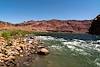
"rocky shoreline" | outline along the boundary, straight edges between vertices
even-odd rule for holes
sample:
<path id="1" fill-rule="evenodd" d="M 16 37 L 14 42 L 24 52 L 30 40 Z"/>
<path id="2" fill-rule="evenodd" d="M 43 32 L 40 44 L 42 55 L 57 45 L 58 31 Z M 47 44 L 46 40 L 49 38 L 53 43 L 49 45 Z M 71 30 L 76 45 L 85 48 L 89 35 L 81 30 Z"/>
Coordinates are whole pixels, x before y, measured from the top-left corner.
<path id="1" fill-rule="evenodd" d="M 7 41 L 2 37 L 0 37 L 0 67 L 22 67 L 24 63 L 26 66 L 30 64 L 29 63 L 25 61 L 33 61 L 30 59 L 34 58 L 35 53 L 36 54 L 41 55 L 45 55 L 49 53 L 48 49 L 44 46 L 43 45 L 39 40 L 37 40 L 33 37 L 28 38 L 26 37 L 19 38 L 15 39 L 10 39 L 12 40 Z"/>

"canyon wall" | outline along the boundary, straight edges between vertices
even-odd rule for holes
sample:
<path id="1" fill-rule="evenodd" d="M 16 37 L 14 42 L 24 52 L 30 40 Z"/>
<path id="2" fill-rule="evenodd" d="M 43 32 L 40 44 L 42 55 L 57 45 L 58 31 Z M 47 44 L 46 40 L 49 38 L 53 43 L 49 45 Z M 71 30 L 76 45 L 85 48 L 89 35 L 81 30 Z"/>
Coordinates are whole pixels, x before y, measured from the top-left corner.
<path id="1" fill-rule="evenodd" d="M 0 29 L 8 29 L 13 30 L 17 29 L 18 31 L 18 29 L 28 31 L 43 32 L 61 32 L 76 33 L 86 33 L 90 31 L 88 31 L 91 25 L 91 20 L 60 20 L 52 19 L 54 20 L 49 20 L 37 21 L 33 21 L 33 20 L 18 24 L 6 24 L 8 23 L 5 24 L 1 23 L 0 25 Z"/>
<path id="2" fill-rule="evenodd" d="M 77 33 L 84 33 L 88 32 L 88 28 L 89 29 L 91 25 L 91 21 L 89 20 L 82 20 L 84 21 L 80 20 L 50 20 L 48 21 L 45 20 L 41 21 L 30 21 L 20 24 L 16 24 L 15 26 L 19 28 L 19 26 L 21 30 L 22 28 L 26 30 L 31 31 L 45 32 L 64 32 Z"/>

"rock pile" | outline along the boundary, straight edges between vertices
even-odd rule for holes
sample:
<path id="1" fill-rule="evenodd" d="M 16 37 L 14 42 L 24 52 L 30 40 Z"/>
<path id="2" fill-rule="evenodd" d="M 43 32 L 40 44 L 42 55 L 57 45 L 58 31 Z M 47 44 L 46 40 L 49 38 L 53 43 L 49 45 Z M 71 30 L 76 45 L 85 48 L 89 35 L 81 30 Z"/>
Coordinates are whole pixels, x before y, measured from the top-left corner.
<path id="1" fill-rule="evenodd" d="M 28 56 L 32 54 L 39 54 L 39 56 L 42 52 L 42 55 L 45 55 L 49 53 L 48 49 L 44 47 L 40 48 L 41 43 L 40 45 L 37 39 L 36 41 L 34 38 L 32 39 L 23 38 L 13 39 L 9 41 L 6 41 L 2 38 L 0 38 L 0 67 L 18 67 L 17 63 L 17 59 L 23 57 Z"/>

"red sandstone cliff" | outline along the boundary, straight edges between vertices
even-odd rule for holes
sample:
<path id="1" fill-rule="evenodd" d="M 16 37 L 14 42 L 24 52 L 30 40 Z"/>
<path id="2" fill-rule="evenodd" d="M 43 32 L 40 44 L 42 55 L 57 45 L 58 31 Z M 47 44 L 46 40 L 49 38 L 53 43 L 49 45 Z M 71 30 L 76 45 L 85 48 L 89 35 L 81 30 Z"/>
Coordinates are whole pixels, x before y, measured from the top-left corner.
<path id="1" fill-rule="evenodd" d="M 31 21 L 33 20 L 22 23 L 18 24 L 2 24 L 4 23 L 0 24 L 0 29 L 4 29 L 2 28 L 7 29 L 19 29 L 29 31 L 33 31 L 38 32 L 36 31 L 41 32 L 64 32 L 79 33 L 84 33 L 88 32 L 88 28 L 89 29 L 91 25 L 91 21 L 89 20 L 57 20 L 53 19 L 55 20 L 51 20 L 45 21 L 47 20 L 39 21 Z"/>

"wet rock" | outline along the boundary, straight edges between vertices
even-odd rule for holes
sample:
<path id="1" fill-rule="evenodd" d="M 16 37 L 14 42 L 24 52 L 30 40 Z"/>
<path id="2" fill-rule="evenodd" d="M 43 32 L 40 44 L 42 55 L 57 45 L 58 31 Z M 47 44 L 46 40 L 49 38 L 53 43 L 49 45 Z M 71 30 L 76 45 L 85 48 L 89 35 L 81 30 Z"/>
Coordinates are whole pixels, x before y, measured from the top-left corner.
<path id="1" fill-rule="evenodd" d="M 41 55 L 45 55 L 49 54 L 49 50 L 45 48 L 40 48 L 37 53 L 37 54 Z"/>

